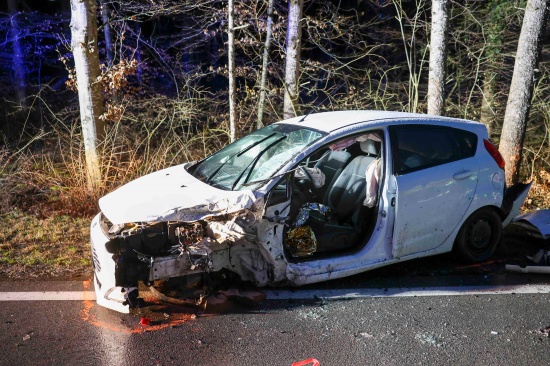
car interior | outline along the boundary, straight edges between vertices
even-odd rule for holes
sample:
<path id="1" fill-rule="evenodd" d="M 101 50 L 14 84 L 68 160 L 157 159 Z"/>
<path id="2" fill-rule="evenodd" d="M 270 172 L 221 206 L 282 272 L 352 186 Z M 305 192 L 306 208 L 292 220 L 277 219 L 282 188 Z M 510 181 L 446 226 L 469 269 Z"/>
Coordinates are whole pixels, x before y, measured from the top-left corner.
<path id="1" fill-rule="evenodd" d="M 311 228 L 299 240 L 315 241 L 314 248 L 307 251 L 293 250 L 293 240 L 285 240 L 290 256 L 296 258 L 315 258 L 353 251 L 361 248 L 367 243 L 376 221 L 376 213 L 377 199 L 367 207 L 365 201 L 369 184 L 377 184 L 373 192 L 378 193 L 378 181 L 380 177 L 380 171 L 374 176 L 375 169 L 368 168 L 382 158 L 382 134 L 380 130 L 347 138 L 318 150 L 305 159 L 296 170 L 305 170 L 304 174 L 294 174 L 291 203 L 287 234 L 292 239 L 293 229 L 302 226 Z M 324 177 L 324 184 L 317 188 L 309 172 L 321 172 Z"/>

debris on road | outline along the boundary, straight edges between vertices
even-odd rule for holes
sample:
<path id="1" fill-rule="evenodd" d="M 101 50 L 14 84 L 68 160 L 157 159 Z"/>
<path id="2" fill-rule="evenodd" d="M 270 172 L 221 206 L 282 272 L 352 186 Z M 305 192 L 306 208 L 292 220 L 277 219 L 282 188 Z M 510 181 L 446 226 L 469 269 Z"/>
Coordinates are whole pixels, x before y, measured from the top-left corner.
<path id="1" fill-rule="evenodd" d="M 540 335 L 542 335 L 548 338 L 549 336 L 550 338 L 550 326 L 547 327 L 542 329 L 537 330 L 536 332 Z"/>
<path id="2" fill-rule="evenodd" d="M 178 305 L 188 306 L 198 308 L 204 311 L 207 305 L 207 301 L 202 293 L 200 294 L 193 299 L 183 299 L 171 297 L 166 295 L 162 293 L 153 286 L 149 286 L 150 291 L 157 299 L 171 304 Z"/>
<path id="3" fill-rule="evenodd" d="M 151 318 L 142 317 L 140 321 L 140 325 L 145 326 L 146 326 L 150 325 L 151 321 Z"/>
<path id="4" fill-rule="evenodd" d="M 508 264 L 505 266 L 506 270 L 513 272 L 524 273 L 550 274 L 550 252 L 543 249 L 541 249 L 533 256 L 527 256 L 527 259 L 537 265 L 527 265 L 525 266 Z"/>
<path id="5" fill-rule="evenodd" d="M 550 274 L 550 266 L 527 266 L 523 267 L 519 265 L 512 265 L 508 264 L 504 267 L 509 271 L 511 272 L 526 273 L 549 274 Z"/>
<path id="6" fill-rule="evenodd" d="M 360 335 L 362 338 L 371 339 L 375 337 L 371 334 L 364 332 L 362 332 L 361 334 L 360 332 Z"/>
<path id="7" fill-rule="evenodd" d="M 259 305 L 264 302 L 266 298 L 265 293 L 258 291 L 253 291 L 239 290 L 235 288 L 224 291 L 219 291 L 214 295 L 218 298 L 224 297 L 228 299 L 241 305 L 248 306 L 255 306 Z"/>
<path id="8" fill-rule="evenodd" d="M 415 339 L 416 339 L 421 343 L 427 345 L 438 347 L 444 346 L 445 344 L 441 337 L 434 334 L 424 334 L 420 333 L 415 335 Z"/>

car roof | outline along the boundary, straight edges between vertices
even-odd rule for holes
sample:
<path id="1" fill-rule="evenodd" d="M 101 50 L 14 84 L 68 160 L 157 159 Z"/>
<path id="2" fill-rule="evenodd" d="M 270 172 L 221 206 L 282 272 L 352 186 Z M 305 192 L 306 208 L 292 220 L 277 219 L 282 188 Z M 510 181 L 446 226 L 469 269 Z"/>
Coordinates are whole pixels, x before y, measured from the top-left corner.
<path id="1" fill-rule="evenodd" d="M 392 122 L 405 123 L 417 123 L 452 126 L 469 130 L 485 129 L 484 125 L 478 122 L 434 115 L 387 111 L 363 110 L 352 110 L 348 111 L 339 111 L 316 113 L 304 116 L 300 116 L 285 120 L 277 123 L 297 125 L 329 133 L 361 123 L 373 124 L 372 126 L 392 124 Z"/>

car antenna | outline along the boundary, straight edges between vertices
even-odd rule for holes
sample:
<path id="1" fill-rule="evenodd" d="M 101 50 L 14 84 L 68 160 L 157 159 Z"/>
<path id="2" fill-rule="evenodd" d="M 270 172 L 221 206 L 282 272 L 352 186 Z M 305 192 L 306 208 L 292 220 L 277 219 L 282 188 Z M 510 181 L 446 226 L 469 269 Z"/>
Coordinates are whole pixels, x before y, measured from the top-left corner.
<path id="1" fill-rule="evenodd" d="M 332 95 L 332 93 L 330 93 L 322 102 L 316 105 L 305 115 L 297 122 L 299 123 L 303 122 L 309 115 L 315 112 L 316 112 L 320 105 L 324 104 Z M 331 105 L 332 107 L 332 103 L 331 101 Z"/>

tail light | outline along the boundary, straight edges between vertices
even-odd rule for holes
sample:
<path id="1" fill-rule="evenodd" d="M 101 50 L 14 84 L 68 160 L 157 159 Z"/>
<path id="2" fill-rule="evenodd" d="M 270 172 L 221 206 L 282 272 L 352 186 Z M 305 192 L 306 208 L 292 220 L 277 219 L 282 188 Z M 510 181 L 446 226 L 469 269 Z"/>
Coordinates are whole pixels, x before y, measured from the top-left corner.
<path id="1" fill-rule="evenodd" d="M 494 144 L 489 141 L 485 139 L 484 140 L 484 145 L 489 154 L 491 155 L 499 167 L 504 170 L 505 168 L 505 162 L 502 156 Z"/>

